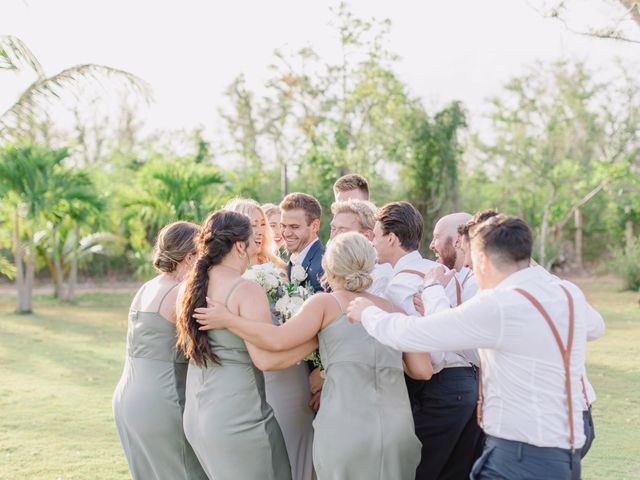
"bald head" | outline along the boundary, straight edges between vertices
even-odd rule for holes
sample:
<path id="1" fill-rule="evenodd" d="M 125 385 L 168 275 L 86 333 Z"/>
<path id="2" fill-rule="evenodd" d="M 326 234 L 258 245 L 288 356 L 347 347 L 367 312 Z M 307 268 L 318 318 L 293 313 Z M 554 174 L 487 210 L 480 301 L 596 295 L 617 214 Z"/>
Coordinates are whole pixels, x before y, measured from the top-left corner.
<path id="1" fill-rule="evenodd" d="M 433 235 L 433 239 L 430 245 L 430 249 L 435 253 L 438 261 L 451 269 L 459 270 L 465 265 L 464 257 L 464 253 L 460 248 L 458 229 L 459 226 L 467 223 L 472 217 L 469 213 L 460 212 L 447 215 L 439 219 L 434 228 Z"/>

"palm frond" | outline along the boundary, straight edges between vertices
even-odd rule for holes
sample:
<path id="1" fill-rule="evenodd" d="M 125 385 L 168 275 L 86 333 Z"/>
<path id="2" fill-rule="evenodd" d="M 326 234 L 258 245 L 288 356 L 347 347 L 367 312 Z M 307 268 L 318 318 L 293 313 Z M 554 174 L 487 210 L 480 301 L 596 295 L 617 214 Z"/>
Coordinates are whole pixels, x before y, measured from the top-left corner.
<path id="1" fill-rule="evenodd" d="M 28 87 L 11 107 L 0 116 L 0 138 L 7 137 L 12 129 L 20 130 L 22 124 L 26 120 L 36 117 L 38 113 L 43 112 L 52 101 L 61 98 L 63 94 L 73 94 L 88 89 L 97 88 L 103 92 L 107 92 L 116 87 L 124 87 L 141 96 L 146 102 L 150 102 L 152 98 L 151 88 L 149 84 L 139 77 L 128 72 L 103 65 L 85 64 L 68 68 L 50 77 L 39 78 Z"/>
<path id="2" fill-rule="evenodd" d="M 15 277 L 16 270 L 14 265 L 10 261 L 4 257 L 0 255 L 0 275 L 4 275 L 11 279 Z"/>
<path id="3" fill-rule="evenodd" d="M 24 65 L 35 72 L 38 78 L 45 78 L 45 74 L 42 66 L 35 56 L 23 41 L 16 37 L 8 35 L 0 35 L 0 69 L 19 71 Z"/>

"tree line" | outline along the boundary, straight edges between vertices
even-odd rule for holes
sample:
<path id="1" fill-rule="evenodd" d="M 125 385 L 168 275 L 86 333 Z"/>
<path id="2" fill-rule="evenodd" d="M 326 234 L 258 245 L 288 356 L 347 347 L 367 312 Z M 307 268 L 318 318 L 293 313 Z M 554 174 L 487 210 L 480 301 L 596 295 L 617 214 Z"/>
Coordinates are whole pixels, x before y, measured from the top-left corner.
<path id="1" fill-rule="evenodd" d="M 258 94 L 240 74 L 225 91 L 226 104 L 217 114 L 221 131 L 215 142 L 205 138 L 201 130 L 143 135 L 136 107 L 150 99 L 150 87 L 133 75 L 102 66 L 82 65 L 48 77 L 28 47 L 14 37 L 0 37 L 0 70 L 29 69 L 36 79 L 0 119 L 0 272 L 16 280 L 19 311 L 32 311 L 31 293 L 36 271 L 51 277 L 57 298 L 73 301 L 79 272 L 98 277 L 115 271 L 143 278 L 151 274 L 149 258 L 156 233 L 165 223 L 178 219 L 200 222 L 207 213 L 237 194 L 264 202 L 277 202 L 289 191 L 305 191 L 317 197 L 328 212 L 335 178 L 352 171 L 369 178 L 374 201 L 380 205 L 399 198 L 412 202 L 424 216 L 427 228 L 422 251 L 426 254 L 432 224 L 444 213 L 493 207 L 526 218 L 536 233 L 536 259 L 544 265 L 582 269 L 587 265 L 615 265 L 616 271 L 625 271 L 630 288 L 640 287 L 640 259 L 636 235 L 640 212 L 640 86 L 635 66 L 621 65 L 606 78 L 579 62 L 566 60 L 532 66 L 523 74 L 510 79 L 496 98 L 488 99 L 486 126 L 482 129 L 473 126 L 462 102 L 453 102 L 434 112 L 427 109 L 395 72 L 397 57 L 387 48 L 390 22 L 356 18 L 344 3 L 334 10 L 335 33 L 341 54 L 335 59 L 323 58 L 309 46 L 294 52 L 275 51 L 269 77 Z M 73 127 L 60 128 L 50 114 L 51 103 L 65 92 L 77 92 L 70 108 Z M 96 104 L 106 91 L 122 99 L 115 119 L 100 116 Z M 105 86 L 97 95 L 92 87 L 98 77 Z M 326 212 L 323 221 L 325 237 L 329 218 Z"/>

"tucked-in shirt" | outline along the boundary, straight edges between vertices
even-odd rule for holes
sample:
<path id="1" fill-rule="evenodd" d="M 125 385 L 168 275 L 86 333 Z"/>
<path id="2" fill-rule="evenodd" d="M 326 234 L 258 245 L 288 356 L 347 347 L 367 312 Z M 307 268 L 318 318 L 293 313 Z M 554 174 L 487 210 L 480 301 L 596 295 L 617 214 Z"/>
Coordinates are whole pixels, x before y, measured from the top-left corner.
<path id="1" fill-rule="evenodd" d="M 591 307 L 578 287 L 567 281 L 554 282 L 544 273 L 532 268 L 525 268 L 509 276 L 493 289 L 480 291 L 475 297 L 455 308 L 444 307 L 439 311 L 426 317 L 408 316 L 396 313 L 388 313 L 376 307 L 369 307 L 363 311 L 362 323 L 368 333 L 382 343 L 402 351 L 415 352 L 464 350 L 477 348 L 481 359 L 484 396 L 482 427 L 488 435 L 542 447 L 570 448 L 569 425 L 564 366 L 559 348 L 546 321 L 528 300 L 513 289 L 518 287 L 528 291 L 544 306 L 554 323 L 564 344 L 568 337 L 569 308 L 567 299 L 559 284 L 565 286 L 573 297 L 575 315 L 574 336 L 570 362 L 575 447 L 579 448 L 585 441 L 582 416 L 583 403 L 580 380 L 584 370 L 586 340 L 600 337 L 604 332 L 604 322 L 600 314 Z M 437 286 L 425 289 L 424 296 L 432 307 L 431 296 L 439 298 L 441 306 L 446 295 L 442 287 Z"/>
<path id="2" fill-rule="evenodd" d="M 388 283 L 393 273 L 393 267 L 388 263 L 381 264 L 376 263 L 373 270 L 371 275 L 373 280 L 372 284 L 367 291 L 369 293 L 377 296 L 384 297 L 385 292 Z"/>
<path id="3" fill-rule="evenodd" d="M 433 368 L 433 373 L 439 373 L 442 369 L 456 367 L 480 366 L 480 360 L 476 349 L 454 352 L 430 352 L 431 360 Z M 467 267 L 463 267 L 460 271 L 456 271 L 454 275 L 460 286 L 461 296 L 461 303 L 469 300 L 478 292 L 479 288 L 471 269 Z M 456 307 L 458 304 L 456 281 L 452 278 L 445 290 L 451 307 Z M 431 312 L 437 311 L 432 305 L 429 310 L 424 310 Z M 423 298 L 423 302 L 426 306 L 428 301 Z M 443 304 L 440 308 L 444 308 Z"/>

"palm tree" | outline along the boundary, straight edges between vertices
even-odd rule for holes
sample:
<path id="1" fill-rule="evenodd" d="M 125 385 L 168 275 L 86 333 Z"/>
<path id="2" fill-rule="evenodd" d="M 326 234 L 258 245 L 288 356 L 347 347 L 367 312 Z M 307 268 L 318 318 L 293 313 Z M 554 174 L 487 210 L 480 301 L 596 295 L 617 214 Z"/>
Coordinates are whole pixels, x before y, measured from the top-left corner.
<path id="1" fill-rule="evenodd" d="M 129 240 L 134 252 L 133 260 L 137 267 L 138 276 L 145 277 L 149 272 L 149 256 L 156 234 L 161 227 L 172 221 L 181 220 L 201 222 L 207 213 L 219 206 L 223 199 L 223 193 L 220 188 L 225 180 L 215 167 L 194 163 L 192 159 L 179 159 L 169 162 L 147 164 L 139 171 L 135 189 L 129 192 L 122 203 L 125 210 L 125 221 L 128 231 Z"/>
<path id="2" fill-rule="evenodd" d="M 48 150 L 31 146 L 18 147 L 10 146 L 0 151 L 0 189 L 4 191 L 7 205 L 13 206 L 14 218 L 14 253 L 17 291 L 17 312 L 29 314 L 32 310 L 32 294 L 35 271 L 35 255 L 36 241 L 35 234 L 42 219 L 42 214 L 47 204 L 48 180 L 54 176 L 54 171 L 68 155 L 66 149 L 56 150 Z M 27 249 L 23 249 L 22 234 L 27 236 Z"/>
<path id="3" fill-rule="evenodd" d="M 109 254 L 121 243 L 121 239 L 115 235 L 104 232 L 93 233 L 86 237 L 81 237 L 81 227 L 90 223 L 95 223 L 96 216 L 106 208 L 103 198 L 97 193 L 95 184 L 86 172 L 81 170 L 71 170 L 62 168 L 55 171 L 50 179 L 45 212 L 44 216 L 47 220 L 46 228 L 37 235 L 42 239 L 39 250 L 44 258 L 54 281 L 55 297 L 70 301 L 74 301 L 79 260 L 86 258 L 95 253 Z M 64 277 L 69 271 L 69 283 L 66 296 L 63 291 Z"/>
<path id="4" fill-rule="evenodd" d="M 49 77 L 38 60 L 25 43 L 16 37 L 5 35 L 0 35 L 0 70 L 15 71 L 28 70 L 35 75 L 35 79 L 19 96 L 10 108 L 0 115 L 0 140 L 14 140 L 28 135 L 30 126 L 45 110 L 48 103 L 59 98 L 65 93 L 73 92 L 83 85 L 94 85 L 105 87 L 120 84 L 143 96 L 148 101 L 151 97 L 151 88 L 145 81 L 128 72 L 102 65 L 90 64 L 77 65 L 63 70 Z"/>

